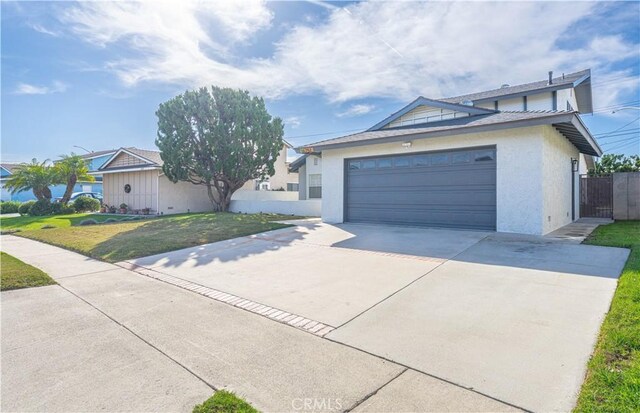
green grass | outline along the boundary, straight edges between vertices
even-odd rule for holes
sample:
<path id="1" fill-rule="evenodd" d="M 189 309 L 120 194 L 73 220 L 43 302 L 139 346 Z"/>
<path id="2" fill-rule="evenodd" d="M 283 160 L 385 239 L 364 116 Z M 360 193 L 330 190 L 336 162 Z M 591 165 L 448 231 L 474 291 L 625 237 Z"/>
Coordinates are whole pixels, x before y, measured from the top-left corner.
<path id="1" fill-rule="evenodd" d="M 58 215 L 52 216 L 29 216 L 9 217 L 5 218 L 0 216 L 0 227 L 3 232 L 11 232 L 17 230 L 23 231 L 40 229 L 46 225 L 58 228 L 63 228 L 73 226 L 86 219 L 91 218 L 101 222 L 109 218 L 113 218 L 115 215 L 108 215 L 88 214 L 83 214 Z"/>
<path id="2" fill-rule="evenodd" d="M 0 290 L 4 291 L 31 287 L 35 287 L 56 284 L 55 281 L 42 271 L 25 263 L 10 255 L 0 251 Z"/>
<path id="3" fill-rule="evenodd" d="M 245 401 L 237 397 L 234 393 L 223 390 L 218 391 L 210 398 L 203 403 L 195 406 L 192 413 L 258 413 L 258 410 L 257 410 Z"/>
<path id="4" fill-rule="evenodd" d="M 631 253 L 622 273 L 610 310 L 602 326 L 594 354 L 588 365 L 587 375 L 581 391 L 575 411 L 580 412 L 640 412 L 640 221 L 619 221 L 612 224 L 598 227 L 585 243 L 595 245 L 630 248 Z"/>
<path id="5" fill-rule="evenodd" d="M 70 226 L 49 229 L 29 230 L 16 233 L 16 235 L 52 244 L 109 262 L 116 262 L 233 238 L 286 227 L 289 225 L 276 223 L 271 221 L 293 218 L 289 216 L 269 214 L 202 213 L 194 214 L 174 215 L 153 219 L 87 226 L 77 226 L 78 220 L 73 221 Z"/>

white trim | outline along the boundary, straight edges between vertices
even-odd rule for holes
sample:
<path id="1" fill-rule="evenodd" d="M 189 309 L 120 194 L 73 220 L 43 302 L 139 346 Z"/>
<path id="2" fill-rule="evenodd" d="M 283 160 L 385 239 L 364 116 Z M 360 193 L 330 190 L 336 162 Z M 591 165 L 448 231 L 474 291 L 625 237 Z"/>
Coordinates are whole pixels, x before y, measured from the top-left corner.
<path id="1" fill-rule="evenodd" d="M 103 164 L 98 170 L 102 170 L 109 164 L 120 154 L 124 152 L 134 157 L 146 162 L 150 164 L 157 165 L 156 162 L 150 160 L 141 156 L 131 152 L 128 150 L 124 148 L 120 148 L 106 161 Z"/>
<path id="2" fill-rule="evenodd" d="M 151 165 L 153 166 L 136 167 L 130 168 L 126 168 L 114 170 L 101 170 L 93 172 L 89 172 L 90 175 L 98 175 L 118 173 L 131 172 L 150 170 L 159 170 L 162 168 L 161 167 Z"/>

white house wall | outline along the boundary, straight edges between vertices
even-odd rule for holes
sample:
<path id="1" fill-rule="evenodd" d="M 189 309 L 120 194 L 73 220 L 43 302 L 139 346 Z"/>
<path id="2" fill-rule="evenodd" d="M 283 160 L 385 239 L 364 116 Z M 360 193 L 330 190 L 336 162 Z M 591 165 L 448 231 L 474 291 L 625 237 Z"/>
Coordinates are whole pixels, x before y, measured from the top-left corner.
<path id="1" fill-rule="evenodd" d="M 306 198 L 304 199 L 309 199 L 309 175 L 322 174 L 322 158 L 318 156 L 314 155 L 310 155 L 310 156 L 306 158 L 306 166 L 305 170 L 306 174 L 306 181 L 305 190 Z M 325 182 L 323 177 L 321 182 Z"/>
<path id="2" fill-rule="evenodd" d="M 157 201 L 158 187 L 158 170 L 110 173 L 103 175 L 103 201 L 106 205 L 119 207 L 123 203 L 127 204 L 130 209 L 141 209 L 148 208 L 157 211 L 158 207 Z M 127 194 L 123 188 L 128 184 L 131 186 L 131 191 Z"/>
<path id="3" fill-rule="evenodd" d="M 547 92 L 543 93 L 533 94 L 527 96 L 527 111 L 535 111 L 544 110 L 546 111 L 553 110 L 553 101 L 551 92 Z"/>
<path id="4" fill-rule="evenodd" d="M 165 214 L 171 214 L 191 212 L 200 212 L 213 211 L 213 206 L 208 198 L 206 187 L 202 185 L 195 185 L 188 182 L 180 181 L 174 184 L 165 175 L 161 175 L 158 179 L 159 184 L 158 201 L 159 204 L 158 213 Z"/>
<path id="5" fill-rule="evenodd" d="M 498 109 L 501 111 L 524 111 L 524 97 L 517 97 L 515 98 L 499 100 Z"/>
<path id="6" fill-rule="evenodd" d="M 580 159 L 580 154 L 576 147 L 572 144 L 552 126 L 545 126 L 542 162 L 543 196 L 544 207 L 543 218 L 543 233 L 547 233 L 572 222 L 572 188 L 571 183 L 572 175 L 575 179 L 575 191 L 579 191 L 579 173 L 572 173 L 571 159 Z M 576 218 L 578 218 L 578 206 L 576 205 Z"/>
<path id="7" fill-rule="evenodd" d="M 491 145 L 497 145 L 497 231 L 536 234 L 542 234 L 548 226 L 543 225 L 542 218 L 543 214 L 542 161 L 544 130 L 541 126 L 482 133 L 460 135 L 447 137 L 413 140 L 409 150 L 402 147 L 401 142 L 328 150 L 324 150 L 322 158 L 323 182 L 328 183 L 323 186 L 322 220 L 331 223 L 343 223 L 344 179 L 344 159 L 363 156 L 373 156 L 383 154 L 398 154 Z"/>

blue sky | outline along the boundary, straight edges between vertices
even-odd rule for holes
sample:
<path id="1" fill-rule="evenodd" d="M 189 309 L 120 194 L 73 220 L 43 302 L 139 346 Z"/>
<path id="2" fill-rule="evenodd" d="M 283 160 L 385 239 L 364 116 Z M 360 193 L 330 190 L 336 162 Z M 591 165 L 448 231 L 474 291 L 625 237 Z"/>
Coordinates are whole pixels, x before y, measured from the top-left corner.
<path id="1" fill-rule="evenodd" d="M 372 3 L 241 1 L 142 3 L 91 2 L 2 2 L 2 161 L 55 158 L 70 151 L 81 152 L 74 144 L 94 150 L 131 146 L 153 149 L 156 130 L 155 111 L 160 103 L 185 90 L 211 84 L 245 89 L 265 97 L 270 113 L 285 120 L 285 137 L 296 146 L 367 128 L 420 95 L 438 98 L 542 79 L 550 69 L 557 74 L 592 68 L 595 115 L 584 115 L 584 120 L 596 136 L 623 127 L 621 131 L 599 139 L 606 151 L 629 154 L 640 153 L 640 110 L 628 109 L 612 114 L 613 109 L 640 106 L 640 2 L 545 2 L 519 3 L 378 2 Z"/>

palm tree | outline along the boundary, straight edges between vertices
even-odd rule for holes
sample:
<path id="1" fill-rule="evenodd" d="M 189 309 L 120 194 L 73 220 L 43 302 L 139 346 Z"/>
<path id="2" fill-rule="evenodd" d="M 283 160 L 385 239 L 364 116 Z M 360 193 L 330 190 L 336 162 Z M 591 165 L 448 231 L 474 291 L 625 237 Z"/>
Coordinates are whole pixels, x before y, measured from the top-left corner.
<path id="1" fill-rule="evenodd" d="M 47 161 L 40 163 L 34 158 L 30 164 L 26 163 L 21 164 L 14 169 L 11 176 L 7 180 L 4 187 L 9 190 L 13 194 L 20 192 L 31 190 L 38 200 L 50 200 L 52 195 L 49 186 L 56 183 L 56 174 L 52 167 L 46 165 Z"/>
<path id="2" fill-rule="evenodd" d="M 78 181 L 93 182 L 95 179 L 89 172 L 88 164 L 81 156 L 71 153 L 71 155 L 61 155 L 62 160 L 56 162 L 54 167 L 57 177 L 58 183 L 66 184 L 66 188 L 63 196 L 61 202 L 66 204 L 69 200 L 73 192 L 74 187 Z"/>

